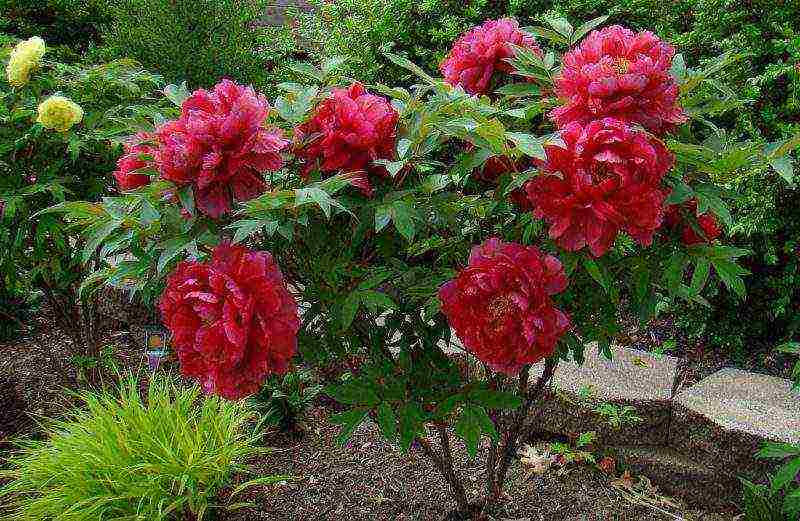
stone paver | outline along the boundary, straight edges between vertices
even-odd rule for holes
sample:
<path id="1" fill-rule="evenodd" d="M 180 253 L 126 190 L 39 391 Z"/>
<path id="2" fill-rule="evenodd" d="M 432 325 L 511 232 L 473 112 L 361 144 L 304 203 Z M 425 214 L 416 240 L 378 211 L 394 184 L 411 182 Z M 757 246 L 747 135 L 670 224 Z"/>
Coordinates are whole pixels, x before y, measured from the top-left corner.
<path id="1" fill-rule="evenodd" d="M 567 362 L 560 362 L 553 379 L 553 390 L 541 404 L 531 419 L 534 429 L 562 433 L 596 430 L 602 443 L 640 445 L 660 445 L 666 443 L 669 424 L 673 386 L 676 378 L 678 359 L 669 356 L 657 357 L 650 353 L 628 348 L 612 347 L 612 360 L 608 360 L 593 345 L 586 348 L 584 365 Z M 588 407 L 578 406 L 570 402 L 580 402 L 579 391 L 588 385 L 592 389 L 593 399 L 623 406 L 630 405 L 636 409 L 636 415 L 642 417 L 644 421 L 635 425 L 628 425 L 619 430 L 613 429 Z M 534 369 L 532 378 L 538 377 L 542 370 L 542 364 L 538 364 Z"/>
<path id="2" fill-rule="evenodd" d="M 673 418 L 670 430 L 670 445 L 692 456 L 700 463 L 712 466 L 722 474 L 734 476 L 743 476 L 755 481 L 763 481 L 776 466 L 773 462 L 755 459 L 754 455 L 760 448 L 764 440 L 794 443 L 800 443 L 800 395 L 791 389 L 792 384 L 788 380 L 729 368 L 721 370 L 693 386 L 683 390 L 675 397 L 673 408 Z"/>
<path id="3" fill-rule="evenodd" d="M 742 432 L 777 441 L 800 443 L 800 393 L 792 391 L 792 383 L 785 379 L 728 368 L 719 371 L 695 385 L 684 390 L 676 396 L 675 402 L 688 410 L 706 417 L 723 429 Z"/>

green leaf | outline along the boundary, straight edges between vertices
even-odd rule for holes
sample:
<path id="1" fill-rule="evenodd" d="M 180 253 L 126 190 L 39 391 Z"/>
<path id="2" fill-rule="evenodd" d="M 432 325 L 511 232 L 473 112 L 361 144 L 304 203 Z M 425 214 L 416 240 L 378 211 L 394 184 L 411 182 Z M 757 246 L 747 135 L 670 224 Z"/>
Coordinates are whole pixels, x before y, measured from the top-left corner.
<path id="1" fill-rule="evenodd" d="M 519 83 L 515 83 L 507 84 L 495 90 L 495 93 L 514 98 L 521 97 L 528 97 L 530 96 L 537 97 L 541 95 L 541 91 L 540 87 L 533 83 L 527 82 L 521 82 Z"/>
<path id="2" fill-rule="evenodd" d="M 692 291 L 699 294 L 705 286 L 709 276 L 710 270 L 710 262 L 705 258 L 700 258 L 696 263 L 692 278 L 691 287 Z"/>
<path id="3" fill-rule="evenodd" d="M 761 459 L 782 459 L 790 457 L 800 456 L 800 445 L 777 442 L 765 442 L 759 451 L 756 455 L 756 458 Z"/>
<path id="4" fill-rule="evenodd" d="M 584 36 L 597 27 L 605 22 L 609 17 L 608 15 L 604 15 L 593 19 L 581 25 L 572 35 L 570 42 L 571 45 L 574 45 L 580 41 Z"/>
<path id="5" fill-rule="evenodd" d="M 236 231 L 233 237 L 232 242 L 235 244 L 239 243 L 253 234 L 264 225 L 264 221 L 258 220 L 242 220 L 235 223 Z"/>
<path id="6" fill-rule="evenodd" d="M 499 391 L 494 391 L 487 389 L 478 389 L 469 394 L 469 400 L 490 409 L 516 409 L 522 405 L 522 400 L 514 393 Z"/>
<path id="7" fill-rule="evenodd" d="M 382 230 L 391 222 L 392 216 L 392 207 L 389 205 L 381 205 L 376 208 L 375 215 L 375 230 L 377 234 Z"/>
<path id="8" fill-rule="evenodd" d="M 668 288 L 671 293 L 675 294 L 679 293 L 685 267 L 690 259 L 681 251 L 676 251 L 670 258 L 664 276 Z"/>
<path id="9" fill-rule="evenodd" d="M 341 314 L 341 321 L 342 329 L 345 330 L 349 329 L 354 319 L 360 304 L 360 296 L 359 292 L 353 292 L 349 294 L 342 307 Z"/>
<path id="10" fill-rule="evenodd" d="M 557 33 L 563 36 L 569 40 L 572 35 L 574 31 L 573 26 L 564 18 L 559 17 L 555 18 L 548 18 L 546 21 Z"/>
<path id="11" fill-rule="evenodd" d="M 409 60 L 401 56 L 388 52 L 384 52 L 384 55 L 391 61 L 397 65 L 413 73 L 430 84 L 434 84 L 437 82 L 421 68 Z"/>
<path id="12" fill-rule="evenodd" d="M 329 75 L 336 70 L 342 67 L 348 60 L 348 58 L 344 56 L 332 56 L 324 60 L 321 65 L 322 71 L 326 76 Z"/>
<path id="13" fill-rule="evenodd" d="M 609 294 L 609 283 L 608 281 L 601 271 L 596 261 L 588 257 L 583 257 L 583 263 L 586 270 L 593 279 Z"/>
<path id="14" fill-rule="evenodd" d="M 392 206 L 392 214 L 395 227 L 402 236 L 409 242 L 413 241 L 415 233 L 415 226 L 413 218 L 414 213 L 412 207 L 404 201 L 398 199 Z"/>
<path id="15" fill-rule="evenodd" d="M 782 156 L 771 160 L 770 164 L 772 167 L 787 183 L 792 184 L 794 179 L 794 167 L 792 159 L 790 156 Z"/>
<path id="16" fill-rule="evenodd" d="M 403 451 L 408 451 L 412 442 L 417 435 L 422 432 L 423 420 L 425 416 L 420 405 L 415 402 L 406 403 L 398 412 L 400 423 L 400 445 Z"/>
<path id="17" fill-rule="evenodd" d="M 168 263 L 195 241 L 190 237 L 179 237 L 166 241 L 163 245 L 164 248 L 157 263 L 157 273 L 161 274 Z"/>
<path id="18" fill-rule="evenodd" d="M 351 379 L 344 383 L 332 385 L 326 388 L 326 393 L 340 403 L 350 405 L 363 405 L 374 406 L 378 404 L 380 400 L 375 391 L 371 388 L 362 380 L 355 380 Z"/>
<path id="19" fill-rule="evenodd" d="M 376 413 L 376 419 L 381 431 L 386 438 L 391 441 L 395 439 L 397 432 L 397 420 L 392 408 L 388 403 L 382 402 L 378 407 Z"/>
<path id="20" fill-rule="evenodd" d="M 786 353 L 795 354 L 800 354 L 800 342 L 787 342 L 776 347 L 777 351 Z"/>
<path id="21" fill-rule="evenodd" d="M 340 445 L 344 445 L 351 436 L 356 427 L 362 423 L 366 417 L 370 409 L 362 408 L 357 408 L 352 410 L 332 415 L 329 421 L 335 425 L 340 425 L 342 429 L 337 437 L 337 443 Z"/>
<path id="22" fill-rule="evenodd" d="M 793 481 L 800 471 L 800 456 L 789 461 L 780 467 L 773 477 L 771 483 L 771 487 L 773 491 L 778 491 L 783 489 L 788 484 Z"/>
<path id="23" fill-rule="evenodd" d="M 114 220 L 107 222 L 99 222 L 87 229 L 86 235 L 88 235 L 87 243 L 84 248 L 82 258 L 84 262 L 87 262 L 94 254 L 103 241 L 112 233 L 119 228 L 122 223 L 122 220 Z"/>
<path id="24" fill-rule="evenodd" d="M 542 142 L 535 135 L 512 132 L 506 132 L 506 136 L 512 141 L 521 152 L 528 156 L 543 160 L 547 159 Z"/>
<path id="25" fill-rule="evenodd" d="M 455 434 L 464 440 L 469 454 L 471 458 L 475 458 L 480 437 L 483 431 L 494 439 L 498 437 L 496 430 L 491 420 L 483 407 L 467 403 L 462 409 L 460 416 L 454 427 Z"/>
<path id="26" fill-rule="evenodd" d="M 177 194 L 180 202 L 182 206 L 190 215 L 195 216 L 195 205 L 194 196 L 191 185 L 187 185 L 189 186 L 182 187 L 177 190 Z"/>
<path id="27" fill-rule="evenodd" d="M 165 87 L 163 91 L 168 100 L 178 107 L 182 107 L 183 102 L 191 96 L 186 80 L 179 85 L 170 84 Z"/>
<path id="28" fill-rule="evenodd" d="M 318 81 L 323 82 L 325 78 L 323 71 L 308 63 L 295 63 L 290 66 L 291 70 L 301 75 L 309 77 Z"/>
<path id="29" fill-rule="evenodd" d="M 361 291 L 361 300 L 373 313 L 377 313 L 377 309 L 390 309 L 395 310 L 399 309 L 393 300 L 386 294 L 371 290 Z"/>
<path id="30" fill-rule="evenodd" d="M 684 203 L 693 197 L 694 193 L 693 189 L 688 185 L 682 182 L 678 182 L 674 185 L 670 194 L 664 204 L 666 206 Z"/>

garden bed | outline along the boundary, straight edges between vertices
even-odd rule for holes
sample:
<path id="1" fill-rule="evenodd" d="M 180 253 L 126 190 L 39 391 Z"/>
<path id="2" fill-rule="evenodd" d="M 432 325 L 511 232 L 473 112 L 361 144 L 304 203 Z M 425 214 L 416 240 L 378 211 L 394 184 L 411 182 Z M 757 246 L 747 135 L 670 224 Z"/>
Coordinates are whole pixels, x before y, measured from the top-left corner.
<path id="1" fill-rule="evenodd" d="M 254 475 L 288 474 L 295 477 L 284 484 L 256 487 L 237 499 L 252 501 L 256 506 L 227 516 L 231 521 L 264 520 L 440 520 L 452 507 L 446 483 L 419 451 L 405 455 L 383 438 L 373 424 L 362 424 L 345 447 L 337 446 L 335 440 L 338 428 L 328 421 L 329 410 L 317 405 L 309 413 L 307 434 L 300 440 L 278 433 L 269 433 L 264 444 L 275 448 L 274 452 L 250 463 Z M 636 505 L 625 499 L 613 483 L 615 478 L 587 466 L 571 466 L 563 470 L 554 469 L 542 475 L 529 474 L 518 462 L 513 466 L 508 491 L 510 498 L 493 518 L 498 519 L 578 519 L 597 520 L 616 519 L 649 520 L 675 519 L 675 515 L 688 519 L 707 520 L 731 519 L 731 514 L 716 514 L 655 504 L 671 514 L 660 513 L 651 506 Z M 2 346 L 2 376 L 12 376 L 29 415 L 41 417 L 58 417 L 70 402 L 63 389 L 74 384 L 76 376 L 67 359 L 69 340 L 54 327 L 45 308 L 30 322 L 28 331 L 18 339 Z M 145 365 L 140 341 L 130 331 L 109 331 L 104 343 L 112 348 L 117 368 L 137 370 Z M 469 459 L 462 444 L 455 443 L 456 468 L 466 479 L 469 493 L 477 493 L 482 484 L 483 461 Z M 36 434 L 36 423 L 28 419 L 17 424 L 19 434 Z M 109 377 L 115 372 L 106 370 Z"/>

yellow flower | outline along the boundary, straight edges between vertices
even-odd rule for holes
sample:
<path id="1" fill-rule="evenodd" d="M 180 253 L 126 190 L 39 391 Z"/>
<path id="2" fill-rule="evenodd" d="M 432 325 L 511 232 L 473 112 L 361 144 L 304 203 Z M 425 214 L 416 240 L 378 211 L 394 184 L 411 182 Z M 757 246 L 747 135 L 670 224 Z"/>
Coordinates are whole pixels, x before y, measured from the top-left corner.
<path id="1" fill-rule="evenodd" d="M 30 75 L 40 64 L 46 50 L 45 42 L 40 37 L 33 37 L 19 43 L 11 52 L 6 69 L 6 74 L 8 82 L 15 87 L 21 87 L 27 83 Z"/>
<path id="2" fill-rule="evenodd" d="M 81 107 L 67 98 L 59 95 L 55 95 L 48 98 L 38 106 L 38 117 L 37 122 L 42 124 L 44 127 L 62 132 L 66 132 L 74 125 L 82 120 L 84 113 Z"/>

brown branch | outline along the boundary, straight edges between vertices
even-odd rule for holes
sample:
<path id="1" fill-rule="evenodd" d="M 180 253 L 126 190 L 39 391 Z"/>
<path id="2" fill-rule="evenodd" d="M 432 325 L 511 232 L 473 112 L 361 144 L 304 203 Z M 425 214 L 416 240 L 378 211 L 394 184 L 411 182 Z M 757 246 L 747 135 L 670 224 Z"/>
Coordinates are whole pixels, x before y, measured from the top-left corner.
<path id="1" fill-rule="evenodd" d="M 512 458 L 516 451 L 518 442 L 526 419 L 534 402 L 538 399 L 542 391 L 552 378 L 558 363 L 558 359 L 554 357 L 546 359 L 544 370 L 542 374 L 538 379 L 534 387 L 525 394 L 525 401 L 522 407 L 519 409 L 513 424 L 507 432 L 507 436 L 502 453 L 502 458 L 495 479 L 495 484 L 497 491 L 502 490 Z M 527 377 L 524 382 L 520 380 L 520 387 L 527 386 Z M 523 373 L 523 377 L 527 376 Z"/>
<path id="2" fill-rule="evenodd" d="M 453 469 L 452 456 L 450 451 L 449 438 L 444 426 L 436 426 L 439 435 L 445 457 L 441 457 L 437 454 L 427 437 L 417 437 L 416 440 L 421 446 L 423 451 L 429 459 L 433 462 L 450 486 L 451 490 L 459 509 L 463 512 L 467 512 L 469 507 L 465 490 L 462 483 L 458 480 Z"/>

